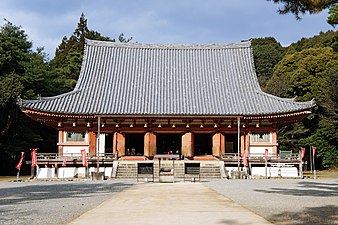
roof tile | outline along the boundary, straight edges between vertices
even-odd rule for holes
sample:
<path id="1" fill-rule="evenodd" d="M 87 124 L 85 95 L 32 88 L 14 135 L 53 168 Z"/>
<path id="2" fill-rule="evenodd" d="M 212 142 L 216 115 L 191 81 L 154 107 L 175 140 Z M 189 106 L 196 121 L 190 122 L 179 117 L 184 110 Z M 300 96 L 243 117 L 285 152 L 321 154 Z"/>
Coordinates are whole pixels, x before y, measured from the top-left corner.
<path id="1" fill-rule="evenodd" d="M 74 91 L 58 96 L 32 101 L 23 101 L 23 108 L 54 113 L 108 115 L 194 115 L 209 116 L 213 115 L 226 116 L 246 115 L 244 116 L 278 114 L 305 110 L 314 106 L 312 102 L 299 103 L 289 99 L 281 98 L 264 93 L 260 89 L 256 75 L 250 42 L 234 44 L 202 45 L 155 45 L 128 43 L 117 43 L 87 40 L 83 62 L 80 76 Z"/>

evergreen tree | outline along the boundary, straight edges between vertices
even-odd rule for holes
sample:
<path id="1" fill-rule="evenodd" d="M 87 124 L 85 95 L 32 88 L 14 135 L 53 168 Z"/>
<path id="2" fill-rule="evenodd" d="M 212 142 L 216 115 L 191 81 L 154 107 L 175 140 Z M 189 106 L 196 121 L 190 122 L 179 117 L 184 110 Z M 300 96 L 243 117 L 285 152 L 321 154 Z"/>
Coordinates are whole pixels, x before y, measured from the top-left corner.
<path id="1" fill-rule="evenodd" d="M 317 146 L 320 158 L 324 167 L 330 167 L 338 164 L 338 131 L 335 118 L 337 110 L 336 97 L 337 82 L 338 60 L 338 53 L 329 47 L 306 48 L 311 45 L 300 45 L 291 45 L 289 52 L 276 66 L 272 77 L 267 84 L 267 90 L 271 93 L 279 96 L 292 98 L 295 97 L 300 101 L 308 101 L 314 98 L 317 105 L 313 113 L 306 119 L 300 123 L 294 124 L 284 128 L 281 130 L 279 140 L 280 144 L 280 148 L 288 148 L 299 149 L 300 146 L 308 146 L 310 145 Z M 313 46 L 318 46 L 316 42 L 304 39 L 299 43 L 313 43 Z M 295 51 L 299 46 L 306 47 L 301 51 Z M 323 43 L 329 46 L 331 42 L 327 42 L 323 37 Z M 314 37 L 315 40 L 319 40 L 319 37 Z"/>
<path id="2" fill-rule="evenodd" d="M 318 13 L 326 9 L 329 9 L 329 16 L 327 22 L 333 26 L 337 24 L 338 22 L 338 7 L 337 9 L 338 1 L 336 0 L 266 0 L 268 1 L 272 1 L 275 3 L 280 4 L 280 2 L 284 6 L 277 11 L 281 14 L 284 14 L 291 13 L 295 15 L 297 19 L 301 19 L 300 15 L 303 14 L 308 13 L 313 14 Z"/>
<path id="3" fill-rule="evenodd" d="M 5 25 L 0 28 L 0 121 L 0 175 L 8 174 L 8 172 L 15 172 L 13 157 L 20 152 L 25 151 L 29 152 L 29 148 L 38 147 L 45 149 L 51 144 L 50 140 L 54 141 L 56 137 L 56 132 L 30 119 L 22 113 L 17 104 L 18 96 L 25 98 L 34 98 L 39 94 L 51 94 L 52 77 L 48 77 L 48 64 L 46 59 L 46 55 L 41 48 L 34 52 L 31 49 L 32 45 L 24 31 L 19 27 L 14 25 L 7 20 Z M 53 150 L 51 147 L 47 148 Z"/>
<path id="4" fill-rule="evenodd" d="M 81 66 L 83 55 L 85 42 L 85 38 L 94 40 L 109 41 L 115 42 L 115 39 L 111 39 L 103 36 L 99 33 L 95 31 L 89 29 L 87 25 L 87 20 L 82 12 L 77 27 L 73 33 L 69 38 L 65 37 L 63 38 L 61 43 L 56 50 L 54 59 L 51 62 L 53 70 L 59 78 L 59 80 L 63 80 L 65 87 L 61 92 L 66 92 L 72 90 L 75 86 L 80 73 Z M 120 40 L 129 41 L 132 39 L 125 39 L 122 33 L 119 38 Z"/>
<path id="5" fill-rule="evenodd" d="M 264 90 L 267 82 L 271 77 L 273 73 L 274 66 L 283 58 L 285 50 L 278 41 L 271 37 L 266 38 L 258 38 L 252 39 L 252 45 L 255 67 L 259 83 L 262 89 Z"/>

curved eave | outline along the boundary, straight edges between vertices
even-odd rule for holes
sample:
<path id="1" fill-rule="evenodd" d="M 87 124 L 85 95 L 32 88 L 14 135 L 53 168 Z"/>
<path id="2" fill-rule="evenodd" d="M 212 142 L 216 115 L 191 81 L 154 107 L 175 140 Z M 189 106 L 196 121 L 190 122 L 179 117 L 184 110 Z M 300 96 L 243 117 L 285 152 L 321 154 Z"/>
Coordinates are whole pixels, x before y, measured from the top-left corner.
<path id="1" fill-rule="evenodd" d="M 133 115 L 125 114 L 110 114 L 112 115 L 106 114 L 71 114 L 57 113 L 40 111 L 32 109 L 25 109 L 22 111 L 26 114 L 38 117 L 40 116 L 43 117 L 58 118 L 91 119 L 95 118 L 99 116 L 103 117 L 120 118 L 169 118 L 167 117 L 176 118 L 189 118 L 193 117 L 200 118 L 235 118 L 240 117 L 245 120 L 256 119 L 260 120 L 265 119 L 277 119 L 304 116 L 304 117 L 312 113 L 311 109 L 302 110 L 302 111 L 283 113 L 278 114 L 260 115 L 203 115 L 195 114 L 191 115 L 177 114 L 168 114 L 164 115 L 156 114 L 141 114 L 143 115 L 137 114 Z"/>
<path id="2" fill-rule="evenodd" d="M 32 115 L 45 117 L 58 118 L 72 118 L 77 119 L 81 118 L 86 119 L 91 119 L 96 117 L 96 115 L 92 115 L 88 114 L 89 115 L 81 114 L 70 114 L 58 113 L 48 112 L 40 111 L 32 109 L 24 109 L 23 112 L 28 115 Z"/>
<path id="3" fill-rule="evenodd" d="M 296 112 L 291 112 L 278 114 L 264 115 L 257 115 L 251 116 L 253 115 L 247 116 L 245 116 L 242 118 L 247 119 L 273 119 L 286 118 L 298 116 L 306 116 L 312 113 L 311 109 L 307 109 L 305 110 L 304 110 Z"/>

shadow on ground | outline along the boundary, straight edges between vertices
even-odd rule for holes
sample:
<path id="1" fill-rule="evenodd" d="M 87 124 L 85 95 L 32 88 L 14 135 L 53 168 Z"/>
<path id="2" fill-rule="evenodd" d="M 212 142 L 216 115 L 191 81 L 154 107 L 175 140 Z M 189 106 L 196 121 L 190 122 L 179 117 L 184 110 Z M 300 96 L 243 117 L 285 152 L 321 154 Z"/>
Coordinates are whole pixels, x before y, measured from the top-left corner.
<path id="1" fill-rule="evenodd" d="M 288 212 L 277 214 L 267 219 L 270 221 L 275 224 L 291 224 L 298 225 L 321 224 L 338 224 L 338 207 L 334 205 L 326 205 L 328 206 L 316 207 L 309 207 L 305 208 L 302 212 Z"/>
<path id="2" fill-rule="evenodd" d="M 338 195 L 338 180 L 335 184 L 334 182 L 329 183 L 325 183 L 321 182 L 322 183 L 312 182 L 299 182 L 297 188 L 271 188 L 268 190 L 261 190 L 255 189 L 255 191 L 259 192 L 268 193 L 272 193 L 286 195 L 302 196 L 321 197 L 328 197 L 332 196 L 337 197 Z"/>
<path id="3" fill-rule="evenodd" d="M 338 224 L 338 206 L 333 203 L 332 205 L 330 204 L 322 206 L 316 207 L 306 207 L 300 212 L 292 212 L 292 205 L 290 205 L 290 211 L 276 214 L 267 218 L 270 221 L 277 224 Z M 293 188 L 271 188 L 267 190 L 254 190 L 257 192 L 284 195 L 302 197 L 304 196 L 309 197 L 313 197 L 313 201 L 316 201 L 316 198 L 324 198 L 329 199 L 325 202 L 330 202 L 330 198 L 334 197 L 338 197 L 338 182 L 331 182 L 327 183 L 323 182 L 311 182 L 303 181 L 298 183 L 297 187 Z M 311 203 L 308 205 L 311 206 Z"/>
<path id="4" fill-rule="evenodd" d="M 50 199 L 62 199 L 78 197 L 84 198 L 91 197 L 91 194 L 95 195 L 100 194 L 110 194 L 114 192 L 119 192 L 132 185 L 130 183 L 118 182 L 111 183 L 103 182 L 97 183 L 99 182 L 88 183 L 90 182 L 82 183 L 83 182 L 71 183 L 65 182 L 54 184 L 48 183 L 40 184 L 26 185 L 19 187 L 0 188 L 0 206 L 4 206 L 8 205 L 19 204 L 29 201 L 30 202 Z M 2 208 L 0 208 L 0 214 Z"/>

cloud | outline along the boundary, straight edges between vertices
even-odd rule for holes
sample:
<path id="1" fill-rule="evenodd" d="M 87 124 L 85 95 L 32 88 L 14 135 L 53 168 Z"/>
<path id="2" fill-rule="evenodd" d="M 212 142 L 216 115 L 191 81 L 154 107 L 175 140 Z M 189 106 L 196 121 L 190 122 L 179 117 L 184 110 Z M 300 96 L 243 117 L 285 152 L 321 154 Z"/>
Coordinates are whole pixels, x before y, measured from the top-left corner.
<path id="1" fill-rule="evenodd" d="M 18 0 L 1 0 L 0 5 L 0 13 L 16 25 L 21 25 L 34 43 L 34 47 L 44 46 L 47 53 L 52 57 L 56 48 L 61 41 L 63 36 L 70 36 L 76 27 L 82 11 L 88 20 L 88 27 L 106 36 L 117 38 L 120 33 L 124 33 L 126 37 L 133 37 L 133 41 L 145 43 L 219 43 L 238 42 L 244 39 L 271 36 L 275 38 L 285 46 L 304 37 L 309 37 L 332 28 L 326 23 L 327 11 L 316 15 L 305 15 L 301 21 L 296 21 L 293 15 L 277 15 L 278 5 L 272 3 L 265 0 L 180 0 L 117 0 L 113 1 L 103 0 L 76 0 L 68 1 L 64 0 L 54 1 L 37 0 L 24 3 Z"/>

